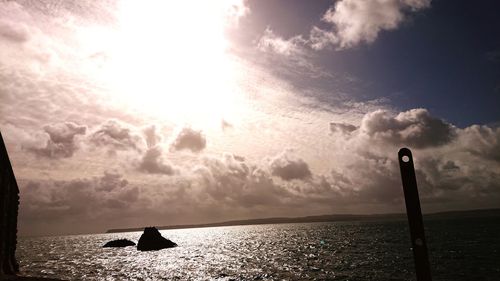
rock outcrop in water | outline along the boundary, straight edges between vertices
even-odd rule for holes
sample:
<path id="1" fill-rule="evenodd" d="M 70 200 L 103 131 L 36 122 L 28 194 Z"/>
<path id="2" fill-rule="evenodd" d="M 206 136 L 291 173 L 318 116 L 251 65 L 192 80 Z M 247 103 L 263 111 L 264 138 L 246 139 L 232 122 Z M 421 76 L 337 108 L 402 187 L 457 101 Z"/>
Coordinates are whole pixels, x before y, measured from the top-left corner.
<path id="1" fill-rule="evenodd" d="M 162 237 L 159 231 L 154 227 L 146 227 L 138 242 L 137 247 L 138 250 L 143 251 L 160 250 L 160 249 L 176 247 L 177 244 L 168 239 Z"/>
<path id="2" fill-rule="evenodd" d="M 11 275 L 19 272 L 19 266 L 16 260 L 15 255 L 17 240 L 17 221 L 19 201 L 19 190 L 17 184 L 3 139 L 0 132 L 0 279 L 5 275 Z"/>
<path id="3" fill-rule="evenodd" d="M 134 242 L 127 239 L 116 239 L 118 240 L 113 240 L 106 243 L 103 247 L 122 247 L 133 246 L 137 245 Z"/>

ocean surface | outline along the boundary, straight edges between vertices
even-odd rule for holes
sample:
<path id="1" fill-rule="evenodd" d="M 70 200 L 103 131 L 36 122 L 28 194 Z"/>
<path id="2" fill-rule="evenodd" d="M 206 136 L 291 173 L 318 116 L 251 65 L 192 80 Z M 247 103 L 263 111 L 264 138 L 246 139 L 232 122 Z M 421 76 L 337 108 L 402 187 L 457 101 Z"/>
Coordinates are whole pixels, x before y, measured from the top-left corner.
<path id="1" fill-rule="evenodd" d="M 71 280 L 415 280 L 413 259 L 410 247 L 407 221 L 359 221 L 349 222 L 261 225 L 162 230 L 162 235 L 176 242 L 179 247 L 149 252 L 138 252 L 135 247 L 117 248 L 102 248 L 103 243 L 113 239 L 127 238 L 137 242 L 142 232 L 44 237 L 23 237 L 19 239 L 17 255 L 21 265 L 21 270 L 25 275 L 50 277 Z M 432 267 L 433 280 L 500 280 L 500 218 L 486 218 L 436 219 L 426 221 L 426 231 Z"/>

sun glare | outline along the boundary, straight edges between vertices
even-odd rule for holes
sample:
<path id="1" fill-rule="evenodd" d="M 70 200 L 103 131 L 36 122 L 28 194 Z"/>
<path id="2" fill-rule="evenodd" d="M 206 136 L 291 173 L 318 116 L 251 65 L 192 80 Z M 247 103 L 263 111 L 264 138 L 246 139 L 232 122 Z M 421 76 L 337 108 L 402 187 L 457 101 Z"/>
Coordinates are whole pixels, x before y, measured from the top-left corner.
<path id="1" fill-rule="evenodd" d="M 175 123 L 188 123 L 198 125 L 219 124 L 222 118 L 231 118 L 241 105 L 238 101 L 238 90 L 235 80 L 238 65 L 233 63 L 227 53 L 228 42 L 225 36 L 225 29 L 230 22 L 234 22 L 236 3 L 232 1 L 161 1 L 123 1 L 117 12 L 117 24 L 113 36 L 113 41 L 106 57 L 103 78 L 115 94 L 117 98 Z"/>

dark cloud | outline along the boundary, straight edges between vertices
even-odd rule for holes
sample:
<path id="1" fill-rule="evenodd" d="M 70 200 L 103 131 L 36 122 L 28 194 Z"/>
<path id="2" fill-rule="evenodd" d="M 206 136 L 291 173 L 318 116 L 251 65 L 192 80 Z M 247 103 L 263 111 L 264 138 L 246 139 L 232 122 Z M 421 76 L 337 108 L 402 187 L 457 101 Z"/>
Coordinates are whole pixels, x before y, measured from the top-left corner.
<path id="1" fill-rule="evenodd" d="M 28 146 L 24 146 L 28 151 L 32 152 L 38 156 L 50 158 L 70 158 L 79 147 L 79 146 L 76 140 L 77 135 L 85 135 L 87 128 L 88 127 L 69 122 L 47 125 L 43 128 L 45 133 L 48 137 L 42 147 Z"/>
<path id="2" fill-rule="evenodd" d="M 90 137 L 90 142 L 96 146 L 101 147 L 105 147 L 109 149 L 109 152 L 113 153 L 117 150 L 127 150 L 131 149 L 141 151 L 144 144 L 144 140 L 142 136 L 134 131 L 131 127 L 126 125 L 123 123 L 116 120 L 109 120 L 101 125 L 98 129 L 94 131 Z"/>
<path id="3" fill-rule="evenodd" d="M 21 194 L 20 217 L 21 227 L 32 234 L 57 232 L 64 233 L 80 232 L 86 229 L 95 229 L 96 225 L 102 227 L 103 222 L 112 219 L 117 219 L 121 216 L 136 211 L 135 207 L 139 201 L 140 193 L 138 187 L 132 186 L 119 173 L 107 172 L 101 177 L 84 178 L 67 181 L 30 181 L 20 184 Z"/>
<path id="4" fill-rule="evenodd" d="M 140 162 L 137 170 L 147 173 L 154 174 L 158 174 L 173 175 L 175 172 L 175 170 L 170 163 L 167 162 L 162 155 L 162 151 L 161 147 L 157 146 L 153 146 L 148 149 L 145 153 Z"/>
<path id="5" fill-rule="evenodd" d="M 286 181 L 289 181 L 295 179 L 304 179 L 311 178 L 312 174 L 307 163 L 303 160 L 299 158 L 294 158 L 287 152 L 281 154 L 272 160 L 270 164 L 271 171 L 273 175 L 277 176 Z"/>
<path id="6" fill-rule="evenodd" d="M 202 132 L 186 127 L 181 130 L 174 141 L 171 146 L 175 150 L 183 150 L 185 149 L 190 150 L 193 152 L 198 152 L 202 150 L 206 147 L 206 139 Z"/>
<path id="7" fill-rule="evenodd" d="M 422 148 L 440 146 L 448 143 L 452 141 L 456 134 L 456 130 L 454 126 L 438 118 L 431 116 L 426 109 L 414 109 L 399 113 L 396 117 L 387 111 L 379 110 L 366 114 L 363 118 L 361 123 L 360 132 L 372 139 L 415 148 Z"/>

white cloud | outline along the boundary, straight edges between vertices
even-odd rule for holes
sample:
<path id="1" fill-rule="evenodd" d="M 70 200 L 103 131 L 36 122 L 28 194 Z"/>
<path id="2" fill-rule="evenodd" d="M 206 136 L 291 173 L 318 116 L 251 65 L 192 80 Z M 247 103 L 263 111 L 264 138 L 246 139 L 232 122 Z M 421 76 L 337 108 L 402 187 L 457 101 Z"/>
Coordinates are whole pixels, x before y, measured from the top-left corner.
<path id="1" fill-rule="evenodd" d="M 305 50 L 303 46 L 308 42 L 300 36 L 296 36 L 288 39 L 285 39 L 277 35 L 268 27 L 267 27 L 262 37 L 258 40 L 257 48 L 261 51 L 267 52 L 271 52 L 282 55 L 287 56 L 298 56 L 304 55 Z"/>
<path id="2" fill-rule="evenodd" d="M 398 28 L 407 15 L 407 11 L 413 12 L 430 7 L 431 0 L 375 0 L 371 1 L 359 0 L 342 0 L 335 3 L 335 5 L 329 8 L 322 18 L 323 21 L 331 25 L 331 30 L 323 30 L 317 27 L 313 27 L 311 34 L 311 46 L 315 49 L 321 49 L 330 45 L 337 46 L 341 48 L 347 48 L 355 46 L 361 43 L 372 43 L 377 38 L 379 33 L 384 30 L 392 30 Z"/>
<path id="3" fill-rule="evenodd" d="M 266 55 L 272 66 L 275 69 L 281 68 L 284 73 L 296 73 L 300 75 L 314 78 L 323 77 L 332 77 L 332 75 L 323 69 L 311 62 L 312 54 L 309 47 L 310 42 L 299 35 L 286 39 L 278 35 L 268 26 L 257 43 L 257 49 L 262 54 Z"/>

